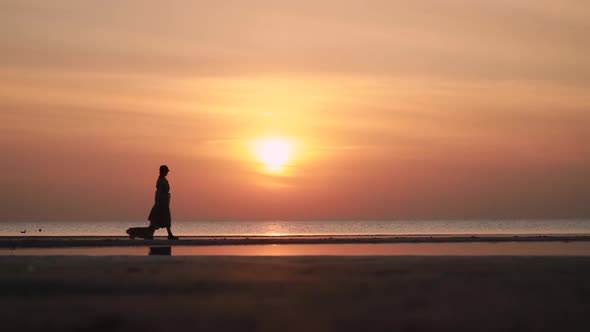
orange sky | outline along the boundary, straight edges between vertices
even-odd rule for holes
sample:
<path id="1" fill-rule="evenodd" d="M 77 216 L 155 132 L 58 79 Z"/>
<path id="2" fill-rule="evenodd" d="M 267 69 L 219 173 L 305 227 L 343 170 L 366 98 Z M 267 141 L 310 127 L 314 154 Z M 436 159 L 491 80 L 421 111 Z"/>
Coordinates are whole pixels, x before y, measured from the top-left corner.
<path id="1" fill-rule="evenodd" d="M 0 3 L 0 152 L 2 156 L 0 221 L 29 220 L 144 220 L 151 207 L 158 165 L 169 164 L 174 220 L 266 219 L 545 218 L 590 217 L 590 61 L 590 3 L 585 1 L 515 0 L 323 1 L 36 1 L 10 0 Z M 295 143 L 292 158 L 280 172 L 269 172 L 259 161 L 250 145 L 253 140 L 268 136 L 285 138 Z"/>

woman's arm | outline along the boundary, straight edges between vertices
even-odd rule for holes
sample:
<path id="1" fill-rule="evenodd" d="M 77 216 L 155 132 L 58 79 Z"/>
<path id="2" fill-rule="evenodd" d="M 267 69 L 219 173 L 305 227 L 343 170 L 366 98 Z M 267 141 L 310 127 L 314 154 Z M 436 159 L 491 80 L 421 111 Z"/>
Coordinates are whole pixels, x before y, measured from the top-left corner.
<path id="1" fill-rule="evenodd" d="M 155 201 L 156 199 L 156 205 L 161 205 L 159 204 L 165 205 L 167 204 L 169 197 L 169 187 L 166 180 L 161 178 L 160 178 L 157 183 L 157 187 Z"/>

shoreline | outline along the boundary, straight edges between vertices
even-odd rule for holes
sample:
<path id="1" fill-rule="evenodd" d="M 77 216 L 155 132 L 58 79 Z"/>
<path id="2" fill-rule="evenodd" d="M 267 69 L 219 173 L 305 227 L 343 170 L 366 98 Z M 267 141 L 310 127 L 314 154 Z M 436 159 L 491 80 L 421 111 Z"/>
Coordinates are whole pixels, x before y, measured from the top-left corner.
<path id="1" fill-rule="evenodd" d="M 590 241 L 590 235 L 530 235 L 458 236 L 411 236 L 363 235 L 361 236 L 193 236 L 183 237 L 179 240 L 168 240 L 164 237 L 156 237 L 152 240 L 132 239 L 120 236 L 0 236 L 0 249 L 27 248 L 59 248 L 82 247 L 138 247 L 163 245 L 172 246 L 213 246 L 238 245 L 287 244 L 384 244 L 407 243 L 472 243 L 476 242 L 491 243 L 514 242 L 585 242 Z"/>

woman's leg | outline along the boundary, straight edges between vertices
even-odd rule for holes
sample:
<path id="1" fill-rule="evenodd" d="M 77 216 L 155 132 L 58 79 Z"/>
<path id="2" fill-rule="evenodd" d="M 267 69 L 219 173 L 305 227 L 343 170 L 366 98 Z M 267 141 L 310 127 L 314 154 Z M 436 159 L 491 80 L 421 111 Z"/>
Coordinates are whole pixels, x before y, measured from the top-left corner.
<path id="1" fill-rule="evenodd" d="M 178 239 L 178 237 L 175 237 L 172 232 L 171 230 L 171 226 L 167 226 L 169 227 L 166 227 L 166 229 L 168 233 L 168 238 L 171 239 Z"/>

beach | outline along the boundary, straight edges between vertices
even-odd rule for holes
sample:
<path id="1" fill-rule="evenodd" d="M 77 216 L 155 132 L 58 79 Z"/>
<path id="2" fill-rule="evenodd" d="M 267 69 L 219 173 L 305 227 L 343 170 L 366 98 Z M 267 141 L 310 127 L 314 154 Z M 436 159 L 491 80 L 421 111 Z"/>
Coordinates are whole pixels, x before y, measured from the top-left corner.
<path id="1" fill-rule="evenodd" d="M 421 256 L 357 257 L 209 257 L 49 256 L 4 257 L 0 257 L 1 270 L 0 277 L 0 318 L 5 330 L 35 331 L 272 331 L 587 331 L 590 306 L 590 257 L 425 257 Z"/>
<path id="2" fill-rule="evenodd" d="M 354 235 L 338 236 L 334 235 L 318 236 L 194 236 L 182 237 L 180 241 L 170 241 L 162 236 L 156 237 L 152 240 L 145 240 L 139 239 L 131 240 L 127 237 L 117 236 L 0 236 L 0 248 L 52 248 L 61 247 L 65 248 L 78 247 L 121 247 L 171 245 L 178 246 L 247 245 L 282 244 L 370 244 L 403 243 L 494 243 L 517 242 L 590 242 L 590 235 L 581 234 L 579 235 L 455 235 L 421 236 L 412 235 L 408 236 L 384 235 Z"/>
<path id="3" fill-rule="evenodd" d="M 215 332 L 367 332 L 590 331 L 590 61 L 590 0 L 471 1 L 467 0 L 281 1 L 146 1 L 0 0 L 0 46 L 0 148 L 2 159 L 0 206 L 0 332 L 210 331 Z"/>

